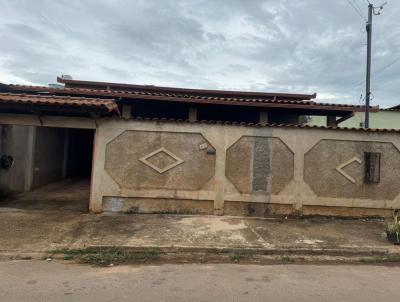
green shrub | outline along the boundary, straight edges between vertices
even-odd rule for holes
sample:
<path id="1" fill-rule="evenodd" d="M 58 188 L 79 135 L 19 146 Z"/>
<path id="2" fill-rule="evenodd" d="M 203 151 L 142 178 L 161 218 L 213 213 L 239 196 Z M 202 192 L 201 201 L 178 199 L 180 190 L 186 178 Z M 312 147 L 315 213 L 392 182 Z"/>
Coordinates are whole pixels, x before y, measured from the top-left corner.
<path id="1" fill-rule="evenodd" d="M 387 224 L 386 231 L 388 231 L 390 233 L 394 233 L 399 234 L 400 232 L 400 223 L 398 222 L 391 222 Z"/>

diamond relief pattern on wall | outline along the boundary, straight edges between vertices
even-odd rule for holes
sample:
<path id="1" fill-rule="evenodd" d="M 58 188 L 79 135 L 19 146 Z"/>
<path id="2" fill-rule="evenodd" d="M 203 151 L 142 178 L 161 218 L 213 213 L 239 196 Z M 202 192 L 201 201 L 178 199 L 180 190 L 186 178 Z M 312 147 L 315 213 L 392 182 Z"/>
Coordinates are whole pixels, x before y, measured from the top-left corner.
<path id="1" fill-rule="evenodd" d="M 162 147 L 158 149 L 139 159 L 139 161 L 140 161 L 149 167 L 161 174 L 167 171 L 172 169 L 177 166 L 183 163 L 184 161 L 170 151 Z M 156 161 L 152 163 L 152 159 Z"/>
<path id="2" fill-rule="evenodd" d="M 215 174 L 216 153 L 210 151 L 216 150 L 200 133 L 193 133 L 127 130 L 107 143 L 106 147 L 104 168 L 108 175 L 118 184 L 121 189 L 150 189 L 183 190 L 199 190 L 209 182 Z M 208 146 L 204 149 L 200 149 L 199 146 L 204 143 Z"/>

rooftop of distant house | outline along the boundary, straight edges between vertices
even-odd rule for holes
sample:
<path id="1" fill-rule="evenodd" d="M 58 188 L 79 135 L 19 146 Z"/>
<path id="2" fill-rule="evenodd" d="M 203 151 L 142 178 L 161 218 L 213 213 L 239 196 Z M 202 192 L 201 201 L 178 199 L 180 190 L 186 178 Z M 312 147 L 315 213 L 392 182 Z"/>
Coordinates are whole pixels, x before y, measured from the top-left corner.
<path id="1" fill-rule="evenodd" d="M 1 102 L 1 109 L 6 107 L 16 111 L 29 108 L 30 112 L 40 112 L 44 114 L 57 112 L 59 114 L 73 110 L 110 116 L 114 115 L 119 116 L 124 105 L 132 106 L 135 117 L 168 118 L 186 119 L 186 111 L 193 107 L 199 112 L 200 120 L 214 120 L 246 122 L 257 122 L 256 117 L 261 112 L 268 112 L 272 117 L 280 115 L 296 116 L 317 115 L 338 118 L 338 121 L 342 121 L 352 116 L 356 112 L 364 112 L 366 107 L 359 105 L 316 102 L 317 94 L 242 91 L 198 89 L 169 87 L 106 82 L 75 80 L 69 77 L 57 77 L 58 85 L 40 86 L 5 84 L 0 84 Z M 378 106 L 370 107 L 371 113 L 379 110 Z"/>

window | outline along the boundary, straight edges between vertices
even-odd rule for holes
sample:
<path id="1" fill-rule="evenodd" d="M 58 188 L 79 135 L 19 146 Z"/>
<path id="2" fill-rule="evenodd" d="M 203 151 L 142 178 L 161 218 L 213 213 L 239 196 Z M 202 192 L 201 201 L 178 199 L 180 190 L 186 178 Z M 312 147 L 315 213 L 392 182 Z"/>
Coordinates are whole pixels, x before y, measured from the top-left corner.
<path id="1" fill-rule="evenodd" d="M 379 183 L 380 181 L 380 165 L 381 153 L 371 152 L 365 152 L 364 155 L 365 169 L 364 182 L 367 183 Z"/>

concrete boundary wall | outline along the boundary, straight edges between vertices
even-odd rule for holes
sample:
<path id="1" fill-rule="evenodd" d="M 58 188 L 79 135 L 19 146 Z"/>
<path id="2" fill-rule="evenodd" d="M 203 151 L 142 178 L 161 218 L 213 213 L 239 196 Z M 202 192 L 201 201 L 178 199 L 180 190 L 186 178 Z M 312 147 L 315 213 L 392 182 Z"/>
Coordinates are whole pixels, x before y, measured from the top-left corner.
<path id="1" fill-rule="evenodd" d="M 95 140 L 90 207 L 92 212 L 109 211 L 163 213 L 194 213 L 264 216 L 271 214 L 292 214 L 373 215 L 390 215 L 391 211 L 400 207 L 400 136 L 396 133 L 274 127 L 257 127 L 194 123 L 166 122 L 111 119 L 98 120 Z M 379 183 L 364 183 L 364 152 L 377 152 L 381 154 L 381 178 Z"/>

